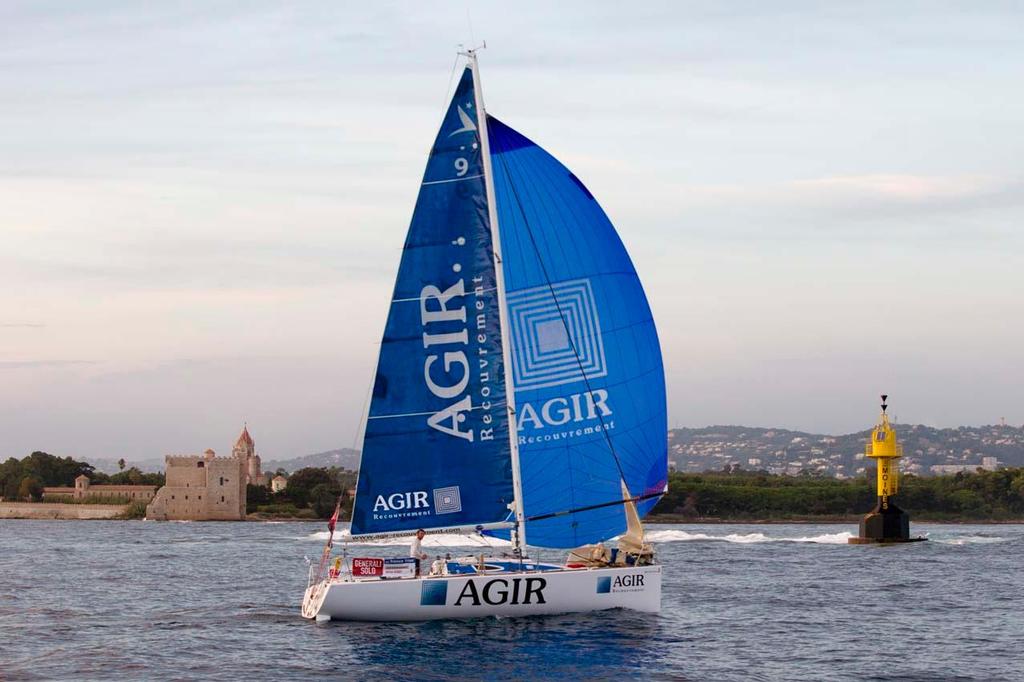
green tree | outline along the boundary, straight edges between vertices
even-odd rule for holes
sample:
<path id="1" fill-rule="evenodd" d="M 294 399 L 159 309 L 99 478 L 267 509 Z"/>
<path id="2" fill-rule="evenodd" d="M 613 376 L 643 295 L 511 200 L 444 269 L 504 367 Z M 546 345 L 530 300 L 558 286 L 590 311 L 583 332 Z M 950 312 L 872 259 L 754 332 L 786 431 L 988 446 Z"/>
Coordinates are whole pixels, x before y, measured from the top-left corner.
<path id="1" fill-rule="evenodd" d="M 11 457 L 0 465 L 0 497 L 7 499 L 17 499 L 20 483 L 23 477 L 21 462 L 15 458 Z"/>
<path id="2" fill-rule="evenodd" d="M 76 461 L 70 457 L 60 458 L 45 452 L 35 451 L 21 461 L 22 475 L 36 477 L 43 485 L 52 486 L 73 486 L 75 478 L 83 474 L 92 478 L 94 473 L 94 467 L 88 463 Z"/>
<path id="3" fill-rule="evenodd" d="M 112 475 L 107 475 L 97 471 L 91 479 L 91 483 L 98 484 L 131 485 L 150 485 L 163 486 L 165 483 L 165 474 L 160 472 L 148 473 L 143 472 L 136 467 L 131 467 L 125 470 Z"/>
<path id="4" fill-rule="evenodd" d="M 124 459 L 120 458 L 117 463 L 118 465 L 119 471 L 123 471 L 125 469 L 126 463 Z"/>
<path id="5" fill-rule="evenodd" d="M 341 493 L 341 488 L 337 484 L 332 482 L 331 484 L 321 483 L 316 485 L 310 492 L 309 501 L 311 507 L 316 515 L 320 518 L 328 518 L 333 514 L 338 498 Z"/>
<path id="6" fill-rule="evenodd" d="M 38 501 L 42 498 L 43 488 L 44 487 L 39 479 L 31 476 L 27 476 L 20 481 L 18 492 L 18 498 L 24 501 Z"/>
<path id="7" fill-rule="evenodd" d="M 292 474 L 288 481 L 286 489 L 280 494 L 290 500 L 299 508 L 309 506 L 312 490 L 319 484 L 330 485 L 335 484 L 335 479 L 327 469 L 311 467 L 301 469 Z"/>
<path id="8" fill-rule="evenodd" d="M 257 511 L 257 507 L 270 503 L 271 499 L 271 494 L 268 488 L 248 483 L 246 493 L 246 503 L 247 513 L 253 513 Z"/>

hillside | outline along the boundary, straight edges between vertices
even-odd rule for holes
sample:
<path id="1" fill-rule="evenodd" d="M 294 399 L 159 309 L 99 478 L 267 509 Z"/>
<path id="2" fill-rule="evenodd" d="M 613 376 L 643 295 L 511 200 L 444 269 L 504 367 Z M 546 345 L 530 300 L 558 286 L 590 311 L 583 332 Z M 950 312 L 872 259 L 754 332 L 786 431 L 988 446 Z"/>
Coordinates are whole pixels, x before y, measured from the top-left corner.
<path id="1" fill-rule="evenodd" d="M 835 436 L 787 430 L 738 426 L 712 426 L 701 428 L 680 428 L 669 431 L 669 459 L 677 470 L 691 472 L 721 470 L 727 467 L 794 475 L 804 471 L 830 476 L 851 477 L 862 474 L 869 464 L 863 454 L 869 430 Z M 967 467 L 1024 466 L 1024 428 L 1000 425 L 938 429 L 922 425 L 897 425 L 896 429 L 905 452 L 901 470 L 922 475 L 951 472 L 951 467 Z M 932 469 L 937 465 L 948 469 Z"/>
<path id="2" fill-rule="evenodd" d="M 806 472 L 843 478 L 861 475 L 870 464 L 862 455 L 869 430 L 840 435 L 831 435 L 781 429 L 726 425 L 697 428 L 676 428 L 668 433 L 670 465 L 680 472 L 722 471 L 725 467 L 793 475 Z M 939 429 L 922 425 L 896 425 L 897 432 L 904 448 L 905 457 L 901 463 L 901 470 L 920 475 L 952 473 L 955 467 L 969 468 L 1024 467 L 1024 428 L 1001 425 Z M 285 459 L 263 459 L 263 470 L 272 471 L 282 468 L 289 472 L 308 467 L 337 467 L 352 470 L 358 468 L 359 451 L 349 448 L 341 448 Z M 163 457 L 127 461 L 127 467 L 135 466 L 144 471 L 163 471 Z M 118 471 L 116 460 L 88 458 L 98 471 L 112 474 Z"/>
<path id="3" fill-rule="evenodd" d="M 162 472 L 164 469 L 164 457 L 159 458 L 135 459 L 125 459 L 126 469 L 134 467 L 144 472 Z M 103 473 L 112 475 L 117 473 L 121 470 L 116 459 L 108 458 L 103 458 L 83 457 L 82 460 L 93 466 L 95 470 Z"/>
<path id="4" fill-rule="evenodd" d="M 264 471 L 275 471 L 280 467 L 290 472 L 309 467 L 321 467 L 325 468 L 336 467 L 345 469 L 354 470 L 358 467 L 359 459 L 359 451 L 348 448 L 342 448 L 307 455 L 291 459 L 273 460 L 263 460 L 262 465 Z"/>
<path id="5" fill-rule="evenodd" d="M 302 456 L 290 459 L 264 459 L 261 464 L 264 471 L 272 472 L 281 467 L 290 473 L 306 467 L 324 468 L 337 467 L 352 470 L 358 468 L 359 456 L 359 451 L 348 448 L 341 448 Z M 146 472 L 162 472 L 164 468 L 164 457 L 135 460 L 126 459 L 126 468 L 134 467 Z M 119 470 L 117 461 L 109 458 L 91 458 L 82 458 L 96 469 L 94 470 L 109 474 L 116 474 Z"/>

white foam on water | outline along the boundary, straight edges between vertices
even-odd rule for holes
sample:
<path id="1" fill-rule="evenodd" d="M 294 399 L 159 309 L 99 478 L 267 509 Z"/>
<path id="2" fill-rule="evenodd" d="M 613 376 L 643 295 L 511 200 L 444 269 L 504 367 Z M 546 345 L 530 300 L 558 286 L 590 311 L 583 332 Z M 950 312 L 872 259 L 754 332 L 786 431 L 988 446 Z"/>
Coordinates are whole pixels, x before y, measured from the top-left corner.
<path id="1" fill-rule="evenodd" d="M 751 544 L 771 542 L 791 542 L 821 544 L 848 544 L 848 539 L 854 536 L 849 532 L 842 532 L 803 537 L 772 537 L 760 532 L 741 534 L 712 535 L 704 533 L 692 533 L 681 530 L 661 530 L 648 532 L 646 536 L 648 541 L 656 543 L 691 541 L 720 541 L 743 544 Z"/>
<path id="2" fill-rule="evenodd" d="M 931 540 L 939 543 L 959 546 L 971 544 L 991 544 L 1005 542 L 1008 538 L 993 536 L 962 536 L 964 537 L 942 538 L 928 538 Z"/>
<path id="3" fill-rule="evenodd" d="M 856 536 L 850 532 L 844 531 L 838 533 L 796 538 L 784 538 L 783 541 L 823 544 L 839 544 L 843 545 L 848 544 L 848 540 Z"/>
<path id="4" fill-rule="evenodd" d="M 422 546 L 442 548 L 455 547 L 478 547 L 483 548 L 492 547 L 496 548 L 512 546 L 509 541 L 491 537 L 483 538 L 479 536 L 456 534 L 428 534 L 423 539 Z M 346 528 L 345 530 L 334 530 L 334 542 L 357 546 L 409 546 L 412 540 L 413 535 L 373 539 L 353 539 Z M 325 542 L 328 538 L 328 531 L 319 531 L 309 535 L 305 539 Z"/>
<path id="5" fill-rule="evenodd" d="M 773 539 L 760 532 L 749 532 L 745 535 L 740 535 L 735 532 L 730 532 L 730 534 L 720 539 L 728 543 L 738 543 L 741 545 L 751 545 L 757 543 L 770 543 Z"/>
<path id="6" fill-rule="evenodd" d="M 692 533 L 680 530 L 661 530 L 646 533 L 645 537 L 650 542 L 658 543 L 692 541 L 722 541 L 746 544 L 772 541 L 762 533 L 715 535 L 711 535 L 703 533 Z"/>

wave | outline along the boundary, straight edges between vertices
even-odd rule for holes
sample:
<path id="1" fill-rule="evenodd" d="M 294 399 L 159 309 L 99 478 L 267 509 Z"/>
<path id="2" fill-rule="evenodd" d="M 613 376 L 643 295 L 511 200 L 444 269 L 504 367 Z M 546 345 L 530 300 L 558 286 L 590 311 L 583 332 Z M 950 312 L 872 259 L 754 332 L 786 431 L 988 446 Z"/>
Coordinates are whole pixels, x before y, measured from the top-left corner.
<path id="1" fill-rule="evenodd" d="M 842 532 L 802 537 L 771 537 L 759 532 L 740 534 L 712 535 L 704 533 L 692 533 L 680 530 L 661 530 L 648 532 L 645 536 L 649 542 L 659 543 L 693 541 L 719 541 L 743 544 L 750 544 L 774 542 L 788 542 L 822 544 L 848 544 L 848 540 L 854 535 L 849 532 Z"/>
<path id="2" fill-rule="evenodd" d="M 971 544 L 991 544 L 1005 542 L 1010 539 L 998 536 L 978 535 L 967 536 L 947 538 L 928 538 L 931 540 L 939 543 L 959 546 Z"/>
<path id="3" fill-rule="evenodd" d="M 509 541 L 491 537 L 483 538 L 479 536 L 458 534 L 427 534 L 422 542 L 422 546 L 439 548 L 460 547 L 502 548 L 512 546 Z M 353 539 L 348 530 L 334 530 L 334 542 L 358 546 L 408 546 L 411 542 L 413 535 L 373 539 Z M 308 535 L 304 539 L 325 542 L 328 538 L 328 531 L 319 531 Z"/>
<path id="4" fill-rule="evenodd" d="M 661 530 L 646 533 L 646 538 L 649 542 L 658 543 L 693 541 L 709 541 L 713 540 L 737 543 L 757 543 L 770 541 L 770 539 L 762 533 L 736 534 L 731 534 L 720 536 L 711 535 L 703 533 L 692 533 L 680 530 Z"/>
<path id="5" fill-rule="evenodd" d="M 848 540 L 856 536 L 850 532 L 845 531 L 837 533 L 806 537 L 794 538 L 785 538 L 784 541 L 824 544 L 849 544 Z"/>
<path id="6" fill-rule="evenodd" d="M 754 544 L 776 542 L 786 542 L 820 544 L 847 544 L 853 533 L 845 532 L 802 537 L 772 537 L 760 532 L 743 534 L 735 533 L 720 535 L 714 535 L 703 533 L 693 533 L 681 530 L 657 530 L 646 533 L 646 539 L 653 543 L 663 543 L 697 541 L 716 541 L 740 544 Z M 512 546 L 509 541 L 491 537 L 483 538 L 473 535 L 451 534 L 430 534 L 425 537 L 422 543 L 424 547 L 447 548 L 451 547 L 500 548 Z M 411 541 L 411 537 L 400 536 L 387 538 L 369 539 L 353 539 L 348 530 L 334 530 L 334 542 L 357 546 L 407 546 Z M 301 539 L 323 542 L 328 539 L 328 531 L 317 531 Z"/>

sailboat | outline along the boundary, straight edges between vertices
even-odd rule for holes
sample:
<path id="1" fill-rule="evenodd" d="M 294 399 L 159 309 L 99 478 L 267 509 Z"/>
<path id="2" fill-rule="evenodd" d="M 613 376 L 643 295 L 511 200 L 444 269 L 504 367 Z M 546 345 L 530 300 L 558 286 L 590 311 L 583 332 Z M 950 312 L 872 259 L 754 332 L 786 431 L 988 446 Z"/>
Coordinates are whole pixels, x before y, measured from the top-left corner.
<path id="1" fill-rule="evenodd" d="M 369 406 L 350 529 L 352 542 L 426 533 L 459 533 L 506 539 L 512 547 L 503 555 L 441 559 L 414 572 L 411 559 L 338 556 L 330 567 L 335 520 L 318 570 L 311 569 L 301 615 L 311 619 L 402 621 L 583 612 L 617 608 L 659 612 L 662 571 L 640 521 L 667 490 L 667 424 L 664 373 L 657 332 L 640 280 L 611 222 L 585 185 L 553 156 L 485 110 L 476 48 L 462 53 L 467 61 L 429 156 L 396 279 Z M 568 550 L 564 561 L 546 563 L 530 559 L 530 547 Z"/>

